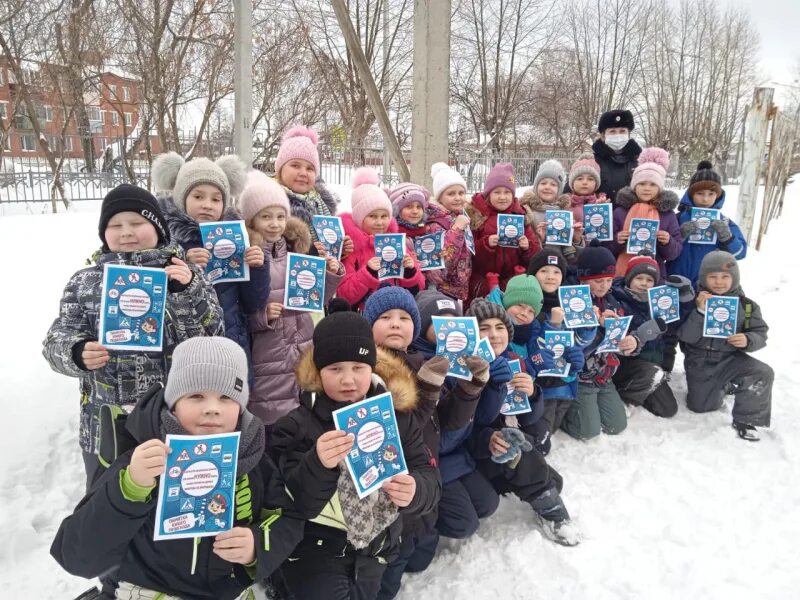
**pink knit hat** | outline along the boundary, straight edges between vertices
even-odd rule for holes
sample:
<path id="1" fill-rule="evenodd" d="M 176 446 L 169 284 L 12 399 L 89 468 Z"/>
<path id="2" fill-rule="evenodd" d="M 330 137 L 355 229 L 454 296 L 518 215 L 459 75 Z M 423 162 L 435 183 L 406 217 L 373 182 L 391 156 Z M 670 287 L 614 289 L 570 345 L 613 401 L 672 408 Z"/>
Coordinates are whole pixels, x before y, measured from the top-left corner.
<path id="1" fill-rule="evenodd" d="M 251 170 L 248 175 L 245 187 L 239 197 L 240 208 L 244 219 L 247 223 L 265 208 L 276 206 L 284 209 L 288 218 L 290 214 L 290 207 L 287 195 L 282 186 L 273 179 L 262 172 L 257 170 Z"/>
<path id="2" fill-rule="evenodd" d="M 398 217 L 403 208 L 414 202 L 419 202 L 424 210 L 427 210 L 430 193 L 425 187 L 409 182 L 405 182 L 397 185 L 389 191 L 389 198 L 393 208 L 393 216 Z"/>
<path id="3" fill-rule="evenodd" d="M 666 171 L 669 165 L 669 155 L 666 150 L 656 147 L 650 147 L 644 149 L 641 153 L 638 160 L 639 164 L 633 173 L 630 186 L 633 190 L 639 183 L 650 182 L 654 184 L 661 190 L 665 187 Z"/>
<path id="4" fill-rule="evenodd" d="M 594 178 L 596 183 L 594 192 L 599 187 L 601 182 L 600 167 L 598 163 L 593 158 L 593 154 L 582 154 L 570 167 L 568 179 L 570 188 L 573 188 L 574 179 L 582 175 L 588 175 Z"/>
<path id="5" fill-rule="evenodd" d="M 516 190 L 516 182 L 513 171 L 513 165 L 510 163 L 497 163 L 491 170 L 486 179 L 483 191 L 483 195 L 487 198 L 496 187 L 504 187 L 510 190 L 514 195 Z"/>
<path id="6" fill-rule="evenodd" d="M 320 172 L 320 162 L 317 148 L 318 138 L 314 130 L 301 126 L 296 126 L 291 128 L 284 134 L 275 163 L 275 172 L 279 173 L 284 164 L 293 159 L 302 159 L 307 161 L 313 165 L 317 176 Z"/>
<path id="7" fill-rule="evenodd" d="M 384 209 L 391 217 L 392 213 L 392 205 L 387 195 L 378 185 L 380 180 L 376 171 L 369 167 L 361 167 L 355 173 L 352 183 L 353 191 L 351 196 L 352 214 L 353 220 L 360 228 L 364 219 L 372 212 L 379 209 Z"/>

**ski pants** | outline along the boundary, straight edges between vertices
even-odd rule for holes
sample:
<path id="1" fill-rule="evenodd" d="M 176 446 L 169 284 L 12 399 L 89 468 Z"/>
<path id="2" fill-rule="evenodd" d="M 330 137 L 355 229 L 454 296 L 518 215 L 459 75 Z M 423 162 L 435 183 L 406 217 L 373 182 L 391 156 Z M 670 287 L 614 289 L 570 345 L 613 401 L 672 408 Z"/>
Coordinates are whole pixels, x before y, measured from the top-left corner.
<path id="1" fill-rule="evenodd" d="M 620 365 L 613 377 L 613 381 L 622 400 L 627 403 L 636 406 L 642 406 L 655 415 L 660 417 L 669 418 L 677 413 L 677 401 L 669 385 L 664 372 L 659 366 L 646 360 L 634 357 L 621 357 Z"/>
<path id="2" fill-rule="evenodd" d="M 624 404 L 612 381 L 608 381 L 606 385 L 602 386 L 580 383 L 576 401 L 571 404 L 562 424 L 562 429 L 575 438 L 585 440 L 598 436 L 601 432 L 612 435 L 621 433 L 627 427 L 627 418 Z"/>

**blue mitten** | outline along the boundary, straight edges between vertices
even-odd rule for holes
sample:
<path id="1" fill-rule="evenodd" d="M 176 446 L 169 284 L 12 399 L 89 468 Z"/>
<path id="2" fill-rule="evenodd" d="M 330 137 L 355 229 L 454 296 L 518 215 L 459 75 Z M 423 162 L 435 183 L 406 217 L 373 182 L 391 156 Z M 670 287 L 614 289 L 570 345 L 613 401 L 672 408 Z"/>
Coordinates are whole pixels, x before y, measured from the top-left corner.
<path id="1" fill-rule="evenodd" d="M 531 362 L 536 370 L 536 373 L 543 370 L 555 369 L 555 358 L 552 351 L 546 348 L 540 348 L 528 355 Z"/>
<path id="2" fill-rule="evenodd" d="M 489 364 L 489 376 L 492 383 L 496 385 L 507 384 L 513 377 L 513 373 L 507 359 L 499 355 L 496 359 Z"/>
<path id="3" fill-rule="evenodd" d="M 509 448 L 504 454 L 497 456 L 492 455 L 492 461 L 501 464 L 512 462 L 514 463 L 510 467 L 514 468 L 518 462 L 523 452 L 527 452 L 532 450 L 533 446 L 522 431 L 516 428 L 508 427 L 504 427 L 501 431 L 502 438 L 509 444 Z"/>
<path id="4" fill-rule="evenodd" d="M 585 357 L 582 348 L 578 346 L 572 346 L 565 349 L 565 357 L 571 366 L 570 373 L 578 373 L 583 367 L 585 363 Z"/>

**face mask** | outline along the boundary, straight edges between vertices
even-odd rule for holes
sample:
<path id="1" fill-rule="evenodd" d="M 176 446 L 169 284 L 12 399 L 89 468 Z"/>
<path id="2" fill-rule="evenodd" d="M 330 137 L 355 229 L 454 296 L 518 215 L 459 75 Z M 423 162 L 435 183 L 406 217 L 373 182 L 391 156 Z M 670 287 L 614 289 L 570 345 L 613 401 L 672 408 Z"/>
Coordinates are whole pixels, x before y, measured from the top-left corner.
<path id="1" fill-rule="evenodd" d="M 629 140 L 629 134 L 613 134 L 605 136 L 605 142 L 612 150 L 617 151 L 621 150 L 625 146 Z"/>

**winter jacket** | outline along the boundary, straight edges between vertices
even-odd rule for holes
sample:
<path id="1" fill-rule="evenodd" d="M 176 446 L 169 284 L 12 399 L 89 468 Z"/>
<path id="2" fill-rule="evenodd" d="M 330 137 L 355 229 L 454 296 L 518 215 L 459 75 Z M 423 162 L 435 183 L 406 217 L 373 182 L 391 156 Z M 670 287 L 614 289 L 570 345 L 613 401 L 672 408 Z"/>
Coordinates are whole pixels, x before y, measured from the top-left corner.
<path id="1" fill-rule="evenodd" d="M 305 194 L 299 194 L 283 186 L 286 192 L 290 203 L 291 215 L 298 218 L 304 222 L 308 228 L 312 241 L 317 241 L 317 237 L 312 225 L 312 216 L 317 215 L 332 216 L 337 214 L 337 206 L 341 200 L 331 191 L 327 188 L 322 180 L 318 179 L 313 190 Z"/>
<path id="2" fill-rule="evenodd" d="M 339 505 L 337 487 L 339 467 L 329 469 L 323 466 L 316 453 L 316 441 L 323 433 L 335 429 L 331 413 L 344 405 L 325 396 L 319 372 L 313 361 L 313 348 L 302 357 L 296 371 L 298 382 L 302 390 L 300 406 L 277 422 L 272 433 L 272 452 L 299 513 L 306 519 L 305 540 L 324 540 L 325 544 L 338 548 L 337 555 L 348 551 L 372 557 L 384 558 L 395 554 L 403 527 L 402 519 L 398 518 L 365 548 L 356 551 L 348 542 L 346 530 L 322 524 L 318 520 L 343 522 L 344 516 L 336 509 Z M 382 348 L 378 348 L 378 361 L 373 374 L 373 382 L 366 396 L 370 397 L 391 391 L 405 460 L 410 474 L 416 481 L 416 491 L 412 502 L 407 507 L 399 509 L 398 515 L 403 518 L 423 515 L 435 509 L 441 495 L 441 481 L 437 470 L 430 463 L 420 428 L 413 414 L 417 404 L 417 391 L 413 375 L 401 359 Z"/>
<path id="3" fill-rule="evenodd" d="M 184 252 L 175 242 L 169 246 L 129 253 L 97 252 L 93 257 L 94 265 L 76 272 L 65 287 L 60 303 L 59 315 L 52 324 L 43 343 L 43 354 L 54 371 L 78 378 L 81 397 L 79 444 L 85 452 L 95 453 L 99 410 L 102 404 L 133 405 L 153 384 L 164 381 L 169 368 L 173 349 L 180 342 L 191 337 L 223 334 L 222 312 L 214 288 L 192 264 L 193 278 L 187 287 L 170 282 L 166 304 L 162 352 L 130 352 L 110 350 L 110 361 L 102 368 L 87 371 L 80 356 L 87 341 L 98 341 L 103 273 L 104 264 L 118 264 L 143 267 L 164 268 L 175 257 L 185 260 Z"/>
<path id="4" fill-rule="evenodd" d="M 295 367 L 311 343 L 314 324 L 310 313 L 285 309 L 280 317 L 271 323 L 267 321 L 265 308 L 249 316 L 255 382 L 251 391 L 248 408 L 266 424 L 271 425 L 299 405 L 299 390 L 294 373 Z M 288 251 L 303 254 L 308 253 L 311 243 L 307 227 L 300 219 L 289 217 L 284 237 L 276 242 L 265 242 L 262 247 L 269 258 L 271 287 L 267 303 L 283 303 L 284 299 Z M 326 270 L 324 304 L 334 295 L 343 275 L 343 267 L 335 275 Z"/>
<path id="5" fill-rule="evenodd" d="M 438 291 L 458 300 L 465 301 L 468 295 L 469 281 L 472 271 L 472 255 L 467 247 L 464 230 L 454 229 L 455 216 L 438 204 L 431 202 L 428 207 L 427 216 L 427 229 L 428 233 L 446 232 L 444 238 L 444 249 L 442 255 L 445 265 L 444 269 L 425 271 L 426 280 L 435 285 Z"/>
<path id="6" fill-rule="evenodd" d="M 344 212 L 341 217 L 345 234 L 350 236 L 354 245 L 354 251 L 343 260 L 346 273 L 338 288 L 337 296 L 345 300 L 353 306 L 362 309 L 367 297 L 380 288 L 390 285 L 398 285 L 407 289 L 414 295 L 425 288 L 425 277 L 423 272 L 419 270 L 412 242 L 406 238 L 406 251 L 414 260 L 414 268 L 405 270 L 405 277 L 401 279 L 394 279 L 379 281 L 376 273 L 371 272 L 366 263 L 375 256 L 374 236 L 368 234 L 353 222 L 352 215 Z M 387 233 L 398 233 L 396 222 L 392 218 Z"/>
<path id="7" fill-rule="evenodd" d="M 658 229 L 666 231 L 670 234 L 670 241 L 665 245 L 656 242 L 656 252 L 655 258 L 659 265 L 662 282 L 666 277 L 666 262 L 674 260 L 680 255 L 683 245 L 676 213 L 674 211 L 679 202 L 677 195 L 669 190 L 662 190 L 658 201 L 659 223 Z M 611 250 L 615 257 L 626 251 L 626 244 L 619 244 L 616 240 L 616 234 L 625 229 L 625 221 L 629 210 L 638 200 L 630 186 L 619 190 L 616 196 L 615 207 L 613 213 L 613 229 L 615 237 L 614 241 L 601 243 Z"/>
<path id="8" fill-rule="evenodd" d="M 485 275 L 490 272 L 498 273 L 500 278 L 500 287 L 503 291 L 508 280 L 519 272 L 524 272 L 530 259 L 540 250 L 541 246 L 538 237 L 529 225 L 525 225 L 524 234 L 529 240 L 528 250 L 498 246 L 490 247 L 487 238 L 498 233 L 496 217 L 500 214 L 481 193 L 476 193 L 466 208 L 471 221 L 470 225 L 474 234 L 476 250 L 469 286 L 468 306 L 472 299 L 485 296 L 489 291 Z M 516 197 L 510 206 L 502 214 L 526 214 Z"/>
<path id="9" fill-rule="evenodd" d="M 632 333 L 641 325 L 651 319 L 649 302 L 646 292 L 641 299 L 631 290 L 626 287 L 624 278 L 616 278 L 609 292 L 622 308 L 617 312 L 621 316 L 633 316 L 627 332 Z M 665 336 L 661 335 L 657 339 L 647 342 L 638 352 L 639 357 L 660 366 L 663 364 L 665 345 Z"/>
<path id="10" fill-rule="evenodd" d="M 728 223 L 732 236 L 729 240 L 723 243 L 718 241 L 716 245 L 690 243 L 684 239 L 682 250 L 678 257 L 666 264 L 669 273 L 685 276 L 691 280 L 693 287 L 697 287 L 700 265 L 704 257 L 713 250 L 722 250 L 730 253 L 738 260 L 745 258 L 747 251 L 747 244 L 744 236 L 737 224 L 729 219 Z M 680 225 L 691 220 L 691 209 L 694 205 L 687 190 L 681 200 L 678 209 L 678 221 Z M 724 190 L 711 208 L 713 209 L 722 210 L 725 199 Z"/>
<path id="11" fill-rule="evenodd" d="M 533 189 L 529 189 L 521 198 L 520 203 L 526 214 L 526 224 L 530 225 L 538 237 L 537 227 L 542 223 L 546 222 L 546 210 L 568 210 L 572 212 L 570 195 L 561 194 L 554 203 L 547 203 L 540 199 Z M 544 239 L 539 238 L 541 245 L 551 251 L 560 254 L 571 267 L 575 263 L 578 249 L 585 246 L 583 239 L 578 242 L 574 241 L 571 246 L 551 245 L 546 245 Z M 575 219 L 575 223 L 582 222 L 582 216 L 580 221 Z"/>
<path id="12" fill-rule="evenodd" d="M 249 383 L 253 385 L 253 374 L 251 348 L 247 317 L 249 314 L 263 310 L 270 287 L 270 271 L 269 266 L 266 261 L 262 267 L 250 268 L 250 282 L 221 282 L 214 285 L 223 312 L 225 325 L 225 336 L 239 344 L 245 351 L 248 357 Z M 178 209 L 170 197 L 158 199 L 165 216 L 173 240 L 180 244 L 184 251 L 204 247 L 198 223 L 186 213 Z M 221 221 L 235 221 L 242 220 L 242 216 L 234 209 L 230 208 L 224 212 Z"/>
<path id="13" fill-rule="evenodd" d="M 238 457 L 248 456 L 256 464 L 245 473 L 237 472 L 235 515 L 234 527 L 249 527 L 255 539 L 256 564 L 252 567 L 227 562 L 212 552 L 215 537 L 154 541 L 158 488 L 153 489 L 144 500 L 135 500 L 123 493 L 121 479 L 131 460 L 133 448 L 121 455 L 99 478 L 71 515 L 62 522 L 51 548 L 51 554 L 64 569 L 76 576 L 90 578 L 109 573 L 115 582 L 127 582 L 155 592 L 186 598 L 215 600 L 235 598 L 252 584 L 268 576 L 281 564 L 302 538 L 303 521 L 297 516 L 275 465 L 263 452 L 264 436 L 255 430 L 264 427 L 259 420 L 246 411 L 240 420 L 242 435 Z M 163 390 L 158 390 L 142 400 L 127 418 L 125 426 L 137 445 L 151 439 L 164 439 L 164 412 Z M 266 524 L 268 517 L 280 512 L 281 516 Z"/>
<path id="14" fill-rule="evenodd" d="M 623 188 L 630 185 L 633 171 L 638 165 L 638 158 L 642 151 L 638 143 L 632 139 L 619 152 L 615 152 L 601 139 L 597 139 L 592 146 L 595 161 L 599 164 L 601 173 L 601 183 L 597 191 L 606 195 L 610 201 L 614 201 L 618 191 Z"/>
<path id="15" fill-rule="evenodd" d="M 607 385 L 619 367 L 620 363 L 619 354 L 610 352 L 596 353 L 597 348 L 605 337 L 606 329 L 600 325 L 593 340 L 584 347 L 585 365 L 578 374 L 579 385 L 592 385 L 601 387 Z M 604 297 L 592 297 L 594 306 L 598 307 L 601 313 L 606 310 L 611 310 L 624 317 L 626 313 L 621 303 L 617 301 L 610 289 Z"/>

